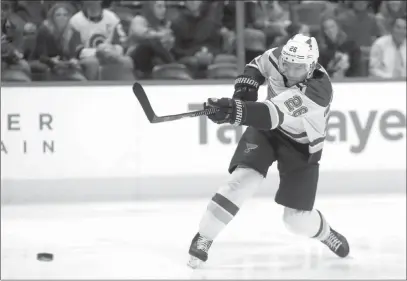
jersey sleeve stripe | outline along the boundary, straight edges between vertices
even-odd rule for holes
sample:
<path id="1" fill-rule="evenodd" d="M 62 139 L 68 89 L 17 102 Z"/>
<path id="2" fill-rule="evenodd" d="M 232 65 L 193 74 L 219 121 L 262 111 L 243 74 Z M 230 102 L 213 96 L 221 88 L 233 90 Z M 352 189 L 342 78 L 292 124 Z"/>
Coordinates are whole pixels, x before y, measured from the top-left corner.
<path id="1" fill-rule="evenodd" d="M 245 66 L 250 67 L 252 67 L 257 69 L 258 71 L 259 69 L 259 68 L 256 62 L 254 60 Z"/>
<path id="2" fill-rule="evenodd" d="M 320 137 L 309 143 L 309 152 L 311 153 L 315 153 L 322 149 L 324 145 L 324 143 L 325 137 Z"/>
<path id="3" fill-rule="evenodd" d="M 274 104 L 274 103 L 268 100 L 267 100 L 262 103 L 266 104 L 269 110 L 271 121 L 271 129 L 274 129 L 281 125 L 282 121 L 283 122 L 282 118 L 280 118 L 280 116 L 283 117 L 283 114 L 280 114 L 279 110 Z"/>
<path id="4" fill-rule="evenodd" d="M 289 132 L 280 127 L 280 130 L 291 137 L 295 139 L 297 139 L 307 137 L 307 133 L 305 132 L 304 132 L 297 134 Z"/>
<path id="5" fill-rule="evenodd" d="M 316 139 L 308 144 L 311 146 L 315 146 L 324 141 L 325 139 L 325 137 L 321 137 L 317 139 Z"/>
<path id="6" fill-rule="evenodd" d="M 324 142 L 322 142 L 324 141 L 320 142 L 317 144 L 313 146 L 309 145 L 309 151 L 311 154 L 314 153 L 318 152 L 320 149 L 321 151 L 324 145 Z"/>
<path id="7" fill-rule="evenodd" d="M 276 97 L 277 95 L 273 89 L 272 88 L 270 84 L 269 84 L 267 88 L 268 92 L 267 90 L 267 99 L 270 99 Z"/>

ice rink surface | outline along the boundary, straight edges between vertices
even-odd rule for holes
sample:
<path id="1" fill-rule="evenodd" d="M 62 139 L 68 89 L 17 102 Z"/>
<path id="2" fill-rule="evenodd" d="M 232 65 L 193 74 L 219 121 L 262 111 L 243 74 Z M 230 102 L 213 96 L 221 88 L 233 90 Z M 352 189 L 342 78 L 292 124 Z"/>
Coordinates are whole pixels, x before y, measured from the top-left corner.
<path id="1" fill-rule="evenodd" d="M 203 270 L 193 271 L 186 266 L 190 241 L 196 232 L 199 221 L 209 199 L 182 201 L 162 201 L 65 205 L 41 205 L 1 206 L 1 279 L 59 279 L 63 278 L 108 279 L 176 278 L 187 279 L 270 279 L 285 278 L 290 279 L 331 278 L 383 278 L 406 279 L 406 194 L 397 195 L 321 197 L 317 198 L 316 207 L 321 210 L 332 226 L 347 237 L 351 248 L 350 256 L 345 259 L 336 258 L 321 242 L 289 234 L 282 222 L 282 207 L 275 204 L 273 198 L 254 198 L 247 202 L 237 216 L 213 244 L 210 253 L 210 259 Z M 53 262 L 41 262 L 36 259 L 37 252 L 50 252 L 54 254 Z"/>

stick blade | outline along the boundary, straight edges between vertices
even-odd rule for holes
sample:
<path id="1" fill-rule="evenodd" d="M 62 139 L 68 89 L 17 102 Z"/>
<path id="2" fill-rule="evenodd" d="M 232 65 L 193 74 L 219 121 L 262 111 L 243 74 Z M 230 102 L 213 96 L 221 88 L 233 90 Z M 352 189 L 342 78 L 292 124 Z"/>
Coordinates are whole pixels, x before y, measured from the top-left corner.
<path id="1" fill-rule="evenodd" d="M 150 123 L 155 123 L 156 116 L 149 101 L 145 92 L 141 84 L 136 82 L 133 86 L 133 92 L 137 98 L 145 113 Z"/>
<path id="2" fill-rule="evenodd" d="M 140 84 L 136 82 L 133 86 L 133 91 L 144 111 L 150 123 L 157 123 L 173 121 L 189 117 L 193 117 L 204 116 L 212 114 L 220 110 L 219 108 L 209 108 L 196 111 L 188 112 L 172 115 L 161 116 L 157 116 L 154 112 L 146 94 L 143 88 Z"/>

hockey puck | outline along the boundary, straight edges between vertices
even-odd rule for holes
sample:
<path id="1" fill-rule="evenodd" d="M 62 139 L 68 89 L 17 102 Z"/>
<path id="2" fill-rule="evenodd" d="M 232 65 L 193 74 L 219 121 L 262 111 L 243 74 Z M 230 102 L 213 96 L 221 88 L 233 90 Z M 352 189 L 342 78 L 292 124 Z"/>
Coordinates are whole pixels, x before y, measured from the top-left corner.
<path id="1" fill-rule="evenodd" d="M 37 259 L 40 261 L 52 261 L 53 259 L 53 254 L 49 253 L 38 253 L 37 255 Z"/>

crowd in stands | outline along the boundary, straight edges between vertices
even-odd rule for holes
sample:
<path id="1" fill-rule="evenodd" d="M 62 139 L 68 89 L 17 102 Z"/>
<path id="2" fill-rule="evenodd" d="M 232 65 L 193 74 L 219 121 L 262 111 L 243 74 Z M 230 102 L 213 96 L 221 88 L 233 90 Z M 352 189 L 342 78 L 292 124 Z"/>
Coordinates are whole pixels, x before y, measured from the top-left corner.
<path id="1" fill-rule="evenodd" d="M 98 80 L 173 79 L 187 80 L 208 78 L 213 79 L 235 78 L 238 74 L 236 41 L 238 36 L 244 36 L 246 63 L 266 50 L 283 44 L 296 33 L 317 37 L 320 51 L 319 63 L 324 66 L 332 77 L 368 77 L 395 78 L 406 77 L 406 1 L 244 1 L 245 27 L 243 34 L 236 34 L 236 1 L 114 1 L 11 1 L 1 0 L 1 81 L 75 81 Z"/>

